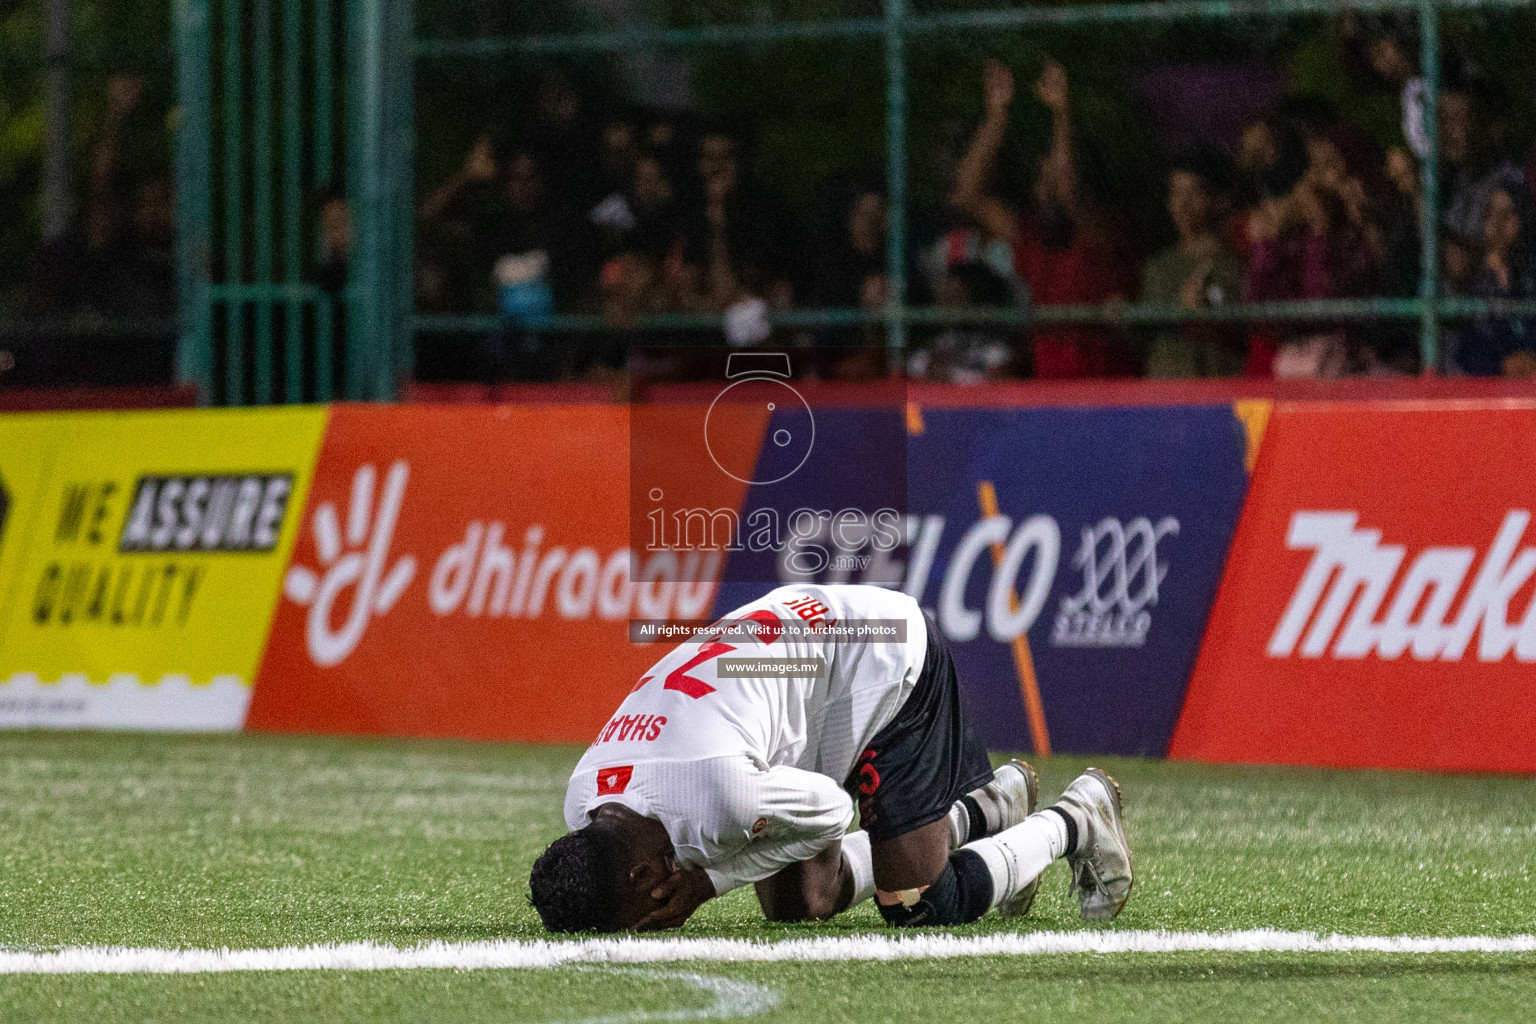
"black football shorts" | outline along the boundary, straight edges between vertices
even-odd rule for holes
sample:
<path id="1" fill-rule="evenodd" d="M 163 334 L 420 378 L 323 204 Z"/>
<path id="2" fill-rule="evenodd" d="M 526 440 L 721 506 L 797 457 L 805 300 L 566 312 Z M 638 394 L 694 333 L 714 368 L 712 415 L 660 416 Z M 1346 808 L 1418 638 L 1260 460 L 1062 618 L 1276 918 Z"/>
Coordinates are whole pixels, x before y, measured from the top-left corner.
<path id="1" fill-rule="evenodd" d="M 969 728 L 962 707 L 957 678 L 949 647 L 933 618 L 925 613 L 928 640 L 924 664 L 916 685 L 895 718 L 874 736 L 855 764 L 844 786 L 859 807 L 861 827 L 869 833 L 872 843 L 901 836 L 943 818 L 960 797 L 992 780 L 993 773 L 986 749 Z"/>

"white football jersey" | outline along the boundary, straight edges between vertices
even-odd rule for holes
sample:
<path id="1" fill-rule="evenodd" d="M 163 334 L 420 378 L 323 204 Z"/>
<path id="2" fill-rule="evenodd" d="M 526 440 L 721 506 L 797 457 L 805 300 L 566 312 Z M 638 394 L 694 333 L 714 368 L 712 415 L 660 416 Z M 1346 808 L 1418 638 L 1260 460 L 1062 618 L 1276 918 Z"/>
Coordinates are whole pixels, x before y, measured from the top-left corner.
<path id="1" fill-rule="evenodd" d="M 927 628 L 917 602 L 898 591 L 859 585 L 799 585 L 780 588 L 726 616 L 726 620 L 753 619 L 768 626 L 754 638 L 705 639 L 677 646 L 645 673 L 577 765 L 566 792 L 565 819 L 571 829 L 585 827 L 597 806 L 615 802 L 661 822 L 670 834 L 681 866 L 706 868 L 718 894 L 767 877 L 786 866 L 814 856 L 845 833 L 853 817 L 853 803 L 841 786 L 870 740 L 893 719 L 917 683 L 927 649 Z M 825 671 L 815 678 L 768 674 L 735 679 L 721 671 L 752 672 L 754 660 L 823 660 Z M 857 624 L 877 620 L 904 623 L 905 641 L 847 635 Z M 779 621 L 797 625 L 786 632 L 772 628 Z"/>

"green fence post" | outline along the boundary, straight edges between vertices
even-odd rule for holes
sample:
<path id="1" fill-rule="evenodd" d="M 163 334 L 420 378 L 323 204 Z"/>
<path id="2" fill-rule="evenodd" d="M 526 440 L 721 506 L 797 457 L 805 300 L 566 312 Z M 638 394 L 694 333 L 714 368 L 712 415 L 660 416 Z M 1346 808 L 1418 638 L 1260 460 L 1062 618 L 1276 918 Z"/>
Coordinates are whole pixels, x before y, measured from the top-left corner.
<path id="1" fill-rule="evenodd" d="M 395 0 L 391 5 L 390 38 L 390 74 L 388 81 L 392 90 L 391 117 L 387 137 L 393 184 L 391 209 L 394 214 L 392 260 L 393 292 L 391 333 L 394 357 L 391 397 L 397 397 L 400 386 L 414 373 L 414 238 L 415 204 L 414 171 L 415 162 L 414 7 L 412 0 Z"/>
<path id="2" fill-rule="evenodd" d="M 348 194 L 355 226 L 355 241 L 347 298 L 346 397 L 353 400 L 389 400 L 395 397 L 399 379 L 408 369 L 410 305 L 410 238 L 407 218 L 414 205 L 411 178 L 413 82 L 410 49 L 412 24 L 410 0 L 350 0 L 348 6 L 347 129 Z"/>
<path id="3" fill-rule="evenodd" d="M 885 18 L 887 169 L 887 267 L 888 289 L 885 314 L 889 363 L 904 367 L 906 342 L 905 302 L 906 298 L 906 183 L 907 161 L 906 135 L 907 83 L 905 56 L 905 0 L 885 0 Z"/>
<path id="4" fill-rule="evenodd" d="M 252 103 L 253 199 L 252 223 L 253 245 L 253 280 L 260 287 L 254 296 L 254 320 L 253 403 L 263 405 L 272 403 L 274 388 L 274 294 L 272 289 L 274 265 L 273 96 L 272 0 L 254 0 L 252 17 L 251 56 L 253 67 Z"/>
<path id="5" fill-rule="evenodd" d="M 282 242 L 284 283 L 291 288 L 299 285 L 303 274 L 302 231 L 304 204 L 301 76 L 304 52 L 302 46 L 303 12 L 301 3 L 289 0 L 281 5 L 283 20 L 282 60 L 283 64 L 282 115 L 283 140 L 283 219 Z M 285 304 L 284 327 L 284 359 L 285 375 L 282 401 L 291 404 L 303 401 L 303 322 L 304 304 L 290 294 Z"/>
<path id="6" fill-rule="evenodd" d="M 179 327 L 176 367 L 176 383 L 196 387 L 200 405 L 214 400 L 211 308 L 209 301 L 209 263 L 212 231 L 211 158 L 210 12 L 207 0 L 177 0 L 174 10 L 174 36 L 177 100 L 174 138 L 176 174 L 176 257 Z"/>
<path id="7" fill-rule="evenodd" d="M 383 185 L 378 181 L 383 117 L 379 109 L 383 96 L 381 43 L 379 36 L 382 26 L 381 0 L 347 0 L 345 11 L 345 83 L 347 196 L 353 223 L 353 240 L 346 293 L 343 397 L 351 401 L 372 398 L 380 376 L 378 347 L 372 342 L 380 335 L 379 276 L 377 269 L 382 242 L 378 209 Z"/>
<path id="8" fill-rule="evenodd" d="M 1438 36 L 1438 13 L 1436 0 L 1418 0 L 1418 16 L 1421 40 L 1421 72 L 1424 82 L 1424 126 L 1429 145 L 1422 169 L 1420 281 L 1419 296 L 1421 303 L 1421 345 L 1422 373 L 1431 374 L 1439 370 L 1439 326 L 1438 296 L 1439 268 L 1438 239 L 1439 199 L 1439 157 L 1437 111 L 1440 76 L 1440 60 Z"/>
<path id="9" fill-rule="evenodd" d="M 234 406 L 245 404 L 244 350 L 245 298 L 238 287 L 244 283 L 244 226 L 245 189 L 243 133 L 243 21 L 242 0 L 223 0 L 223 126 L 222 139 L 224 174 L 223 193 L 224 270 L 222 291 L 226 325 L 224 344 L 224 404 Z"/>
<path id="10" fill-rule="evenodd" d="M 317 191 L 335 187 L 333 160 L 333 124 L 336 113 L 334 104 L 333 73 L 334 52 L 332 26 L 333 9 L 329 0 L 314 0 L 313 25 L 314 84 L 313 91 L 314 174 L 313 183 Z M 314 305 L 315 325 L 315 399 L 320 402 L 329 402 L 334 396 L 334 305 L 339 299 L 327 292 L 319 295 Z"/>

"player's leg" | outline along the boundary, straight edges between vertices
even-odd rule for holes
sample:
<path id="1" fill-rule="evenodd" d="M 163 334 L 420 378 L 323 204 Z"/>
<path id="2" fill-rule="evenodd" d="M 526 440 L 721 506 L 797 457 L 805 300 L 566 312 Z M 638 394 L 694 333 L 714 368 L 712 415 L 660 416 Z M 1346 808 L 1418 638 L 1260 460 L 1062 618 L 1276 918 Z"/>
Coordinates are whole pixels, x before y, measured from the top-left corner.
<path id="1" fill-rule="evenodd" d="M 872 844 L 868 831 L 853 832 L 815 858 L 790 866 L 755 886 L 766 919 L 779 922 L 826 919 L 875 894 L 883 917 L 894 924 L 947 924 L 974 921 L 994 905 L 994 884 L 984 861 L 973 852 L 951 850 L 951 820 L 947 817 Z M 1032 775 L 1028 805 L 1033 808 L 1035 786 Z"/>
<path id="2" fill-rule="evenodd" d="M 902 866 L 908 874 L 883 872 L 899 843 L 875 843 L 877 898 L 883 918 L 896 926 L 943 925 L 974 922 L 995 905 L 1003 916 L 1022 916 L 1033 902 L 1043 871 L 1055 860 L 1065 858 L 1072 867 L 1073 881 L 1084 920 L 1109 920 L 1116 916 L 1127 902 L 1133 881 L 1129 848 L 1124 835 L 1119 788 L 1107 774 L 1092 767 L 1071 784 L 1056 803 L 995 836 L 984 838 L 952 853 L 929 884 L 896 892 L 887 891 L 886 886 L 922 876 L 917 861 Z M 937 835 L 930 835 L 924 853 L 918 854 L 913 843 L 906 844 L 907 854 L 926 857 L 929 865 L 938 847 Z"/>
<path id="3" fill-rule="evenodd" d="M 756 885 L 759 899 L 769 921 L 821 920 L 846 909 L 874 893 L 883 919 L 896 926 L 945 925 L 974 922 L 995 906 L 1004 917 L 1023 916 L 1033 903 L 1043 871 L 1057 859 L 1066 859 L 1072 867 L 1073 883 L 1084 920 L 1108 920 L 1116 916 L 1127 902 L 1133 882 L 1130 852 L 1125 836 L 1118 785 L 1105 773 L 1092 767 L 1070 785 L 1055 804 L 996 835 L 978 840 L 957 851 L 949 851 L 947 818 L 873 843 L 867 831 L 853 832 L 811 860 L 795 865 Z"/>
<path id="4" fill-rule="evenodd" d="M 872 844 L 872 864 L 878 899 L 883 900 L 902 892 L 928 885 L 941 873 L 950 856 L 948 822 L 941 820 L 891 838 Z"/>
<path id="5" fill-rule="evenodd" d="M 895 720 L 872 741 L 849 785 L 856 785 L 862 820 L 871 837 L 877 903 L 886 922 L 900 926 L 957 924 L 976 920 L 995 905 L 1011 917 L 1026 913 L 1033 901 L 1042 871 L 1058 857 L 1070 860 L 1084 919 L 1106 919 L 1118 913 L 1128 896 L 1131 882 L 1130 860 L 1121 822 L 1118 788 L 1108 776 L 1092 768 L 1071 785 L 1054 807 L 1034 814 L 1038 785 L 1031 768 L 1021 763 L 1010 773 L 992 773 L 984 750 L 966 725 L 953 664 L 944 638 L 930 618 L 928 650 L 918 684 Z M 948 851 L 959 832 L 955 803 L 965 808 L 968 845 Z M 978 816 L 992 828 L 1006 825 L 990 837 L 976 838 Z M 980 797 L 1007 796 L 1009 775 L 1016 791 L 1012 798 L 982 804 Z"/>
<path id="6" fill-rule="evenodd" d="M 886 880 L 887 901 L 900 899 L 896 894 L 926 886 L 942 872 L 949 855 L 965 843 L 996 834 L 1019 823 L 1035 810 L 1038 797 L 1038 777 L 1028 764 L 1015 758 L 999 768 L 990 781 L 956 800 L 946 818 L 872 846 L 867 831 L 852 832 L 840 843 L 812 860 L 793 865 L 754 886 L 766 919 L 777 922 L 826 919 L 875 895 L 875 875 Z"/>
<path id="7" fill-rule="evenodd" d="M 875 893 L 880 906 L 889 907 L 906 901 L 909 905 L 943 873 L 952 853 L 968 842 L 996 834 L 1025 820 L 1036 808 L 1039 787 L 1037 775 L 1028 764 L 1015 758 L 999 768 L 985 785 L 975 788 L 954 802 L 946 818 L 891 837 L 869 848 L 867 832 L 853 834 L 865 840 L 872 877 L 881 881 Z M 871 893 L 860 888 L 849 905 L 868 897 Z M 850 849 L 850 861 L 857 866 L 860 862 Z M 970 903 L 982 900 L 979 890 Z"/>
<path id="8" fill-rule="evenodd" d="M 1039 785 L 1037 776 L 1030 764 L 1018 759 L 1012 759 L 997 769 L 990 781 L 957 800 L 951 808 L 948 817 L 951 850 L 958 849 L 968 843 L 1000 832 L 1021 822 L 1036 809 Z"/>
<path id="9" fill-rule="evenodd" d="M 925 662 L 916 684 L 895 719 L 870 740 L 847 784 L 860 807 L 861 822 L 870 835 L 876 896 L 881 916 L 894 925 L 947 924 L 976 919 L 990 907 L 992 883 L 984 865 L 972 855 L 952 854 L 953 840 L 971 837 L 973 828 L 984 833 L 1028 813 L 1034 774 L 1024 766 L 1012 767 L 998 778 L 982 745 L 966 724 L 953 662 L 941 631 L 928 619 Z M 989 822 L 985 806 L 990 806 L 997 821 Z M 957 819 L 965 815 L 963 837 Z"/>
<path id="10" fill-rule="evenodd" d="M 996 836 L 981 839 L 956 852 L 951 859 L 974 858 L 985 866 L 991 891 L 987 907 L 997 906 L 1002 916 L 1020 916 L 1028 910 L 1037 892 L 1041 873 L 1056 859 L 1065 858 L 1072 867 L 1073 887 L 1079 897 L 1081 915 L 1086 920 L 1108 920 L 1116 917 L 1127 901 L 1133 882 L 1130 852 L 1124 832 L 1119 788 L 1110 775 L 1091 767 L 1068 787 L 1056 803 Z"/>

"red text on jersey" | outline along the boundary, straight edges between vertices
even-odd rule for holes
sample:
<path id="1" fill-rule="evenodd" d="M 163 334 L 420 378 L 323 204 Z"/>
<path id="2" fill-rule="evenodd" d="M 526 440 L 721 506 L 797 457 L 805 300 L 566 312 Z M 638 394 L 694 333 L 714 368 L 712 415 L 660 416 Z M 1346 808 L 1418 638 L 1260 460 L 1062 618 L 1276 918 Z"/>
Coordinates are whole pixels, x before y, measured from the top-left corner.
<path id="1" fill-rule="evenodd" d="M 608 722 L 592 745 L 597 745 L 614 741 L 622 742 L 627 741 L 649 742 L 657 739 L 668 720 L 665 716 L 642 714 L 616 716 Z"/>
<path id="2" fill-rule="evenodd" d="M 796 615 L 813 627 L 829 625 L 833 620 L 826 618 L 831 609 L 812 596 L 804 595 L 786 603 L 786 607 L 794 611 Z"/>

